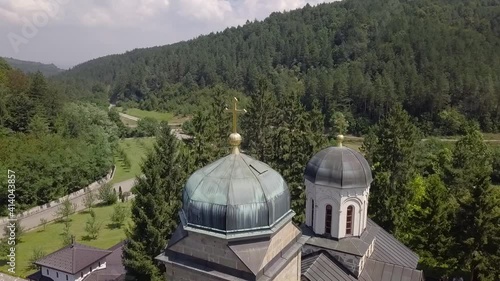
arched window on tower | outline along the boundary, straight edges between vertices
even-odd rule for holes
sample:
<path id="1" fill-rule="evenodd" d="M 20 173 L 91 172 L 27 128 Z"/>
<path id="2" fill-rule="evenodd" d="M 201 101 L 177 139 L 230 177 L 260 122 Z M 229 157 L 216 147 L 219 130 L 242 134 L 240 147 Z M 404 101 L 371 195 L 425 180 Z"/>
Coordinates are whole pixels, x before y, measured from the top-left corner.
<path id="1" fill-rule="evenodd" d="M 311 209 L 311 227 L 314 227 L 314 208 L 315 208 L 314 204 L 314 200 L 312 200 L 311 205 L 312 206 Z"/>
<path id="2" fill-rule="evenodd" d="M 325 234 L 331 235 L 332 216 L 332 207 L 331 205 L 327 205 L 326 208 L 325 225 Z"/>
<path id="3" fill-rule="evenodd" d="M 352 235 L 353 233 L 353 222 L 354 212 L 354 208 L 351 204 L 347 209 L 346 222 L 346 235 Z"/>

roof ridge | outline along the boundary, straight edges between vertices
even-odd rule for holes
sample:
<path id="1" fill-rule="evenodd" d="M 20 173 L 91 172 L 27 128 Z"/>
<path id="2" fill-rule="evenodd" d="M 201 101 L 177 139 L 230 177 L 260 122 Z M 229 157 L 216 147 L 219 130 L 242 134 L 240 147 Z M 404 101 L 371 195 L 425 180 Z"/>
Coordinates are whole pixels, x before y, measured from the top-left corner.
<path id="1" fill-rule="evenodd" d="M 423 271 L 422 270 L 415 268 L 404 265 L 398 264 L 392 262 L 380 260 L 375 258 L 371 256 L 366 259 L 369 260 L 382 263 L 393 266 L 398 266 L 404 268 L 402 269 L 407 269 L 419 271 Z"/>
<path id="2" fill-rule="evenodd" d="M 40 259 L 38 260 L 42 260 L 54 255 L 64 250 L 69 248 L 72 245 L 68 245 L 54 252 L 47 255 Z"/>
<path id="3" fill-rule="evenodd" d="M 184 183 L 183 194 L 186 190 L 187 197 L 188 195 L 189 200 L 193 200 L 192 199 L 191 195 L 196 193 L 197 190 L 205 178 L 206 177 L 209 175 L 221 165 L 230 154 L 213 162 L 208 164 L 208 165 L 201 168 L 197 170 L 193 173 L 190 176 L 187 180 L 185 184 Z M 217 163 L 215 162 L 219 162 L 216 167 L 213 168 L 210 172 L 203 175 L 202 180 L 199 181 L 196 186 L 192 191 L 191 194 L 188 193 L 185 187 L 190 177 L 192 176 L 201 170 L 207 167 L 209 165 Z"/>
<path id="4" fill-rule="evenodd" d="M 371 182 L 368 182 L 367 173 L 364 166 L 361 162 L 363 162 L 363 160 L 369 164 L 367 160 L 363 157 L 360 159 L 358 156 L 359 153 L 351 149 L 350 149 L 353 156 L 362 164 L 360 165 L 363 170 L 363 172 L 365 180 L 367 186 L 371 184 Z M 372 180 L 373 182 L 373 179 Z"/>
<path id="5" fill-rule="evenodd" d="M 240 155 L 238 154 L 231 154 L 231 156 L 235 156 L 232 159 L 233 162 L 231 166 L 231 169 L 229 181 L 229 188 L 227 188 L 226 199 L 226 206 L 230 205 L 229 204 L 229 194 L 232 189 L 233 191 L 233 180 L 232 182 L 233 177 L 233 173 L 236 161 L 236 157 L 240 157 L 242 159 Z M 226 213 L 225 220 L 225 227 L 227 230 L 228 226 L 228 222 L 229 216 L 228 217 Z"/>
<path id="6" fill-rule="evenodd" d="M 265 199 L 265 201 L 261 203 L 264 203 L 269 202 L 269 198 L 268 198 L 266 193 L 262 185 L 262 182 L 258 179 L 257 175 L 256 175 L 251 171 L 250 166 L 251 164 L 247 162 L 244 158 L 240 156 L 243 161 L 244 163 L 245 161 L 246 166 L 250 171 L 253 176 L 256 180 L 260 188 Z M 268 219 L 269 217 L 269 208 L 267 208 L 268 214 Z M 252 160 L 257 161 L 259 160 L 256 160 L 252 159 Z"/>
<path id="7" fill-rule="evenodd" d="M 111 250 L 101 249 L 84 248 L 77 248 L 74 250 L 83 250 L 88 251 L 99 252 L 103 252 L 107 253 L 108 252 L 112 252 Z"/>
<path id="8" fill-rule="evenodd" d="M 74 246 L 74 242 L 71 248 L 72 248 L 72 262 L 71 260 L 72 266 L 72 273 L 75 273 L 76 271 L 76 261 L 75 263 L 76 250 Z"/>

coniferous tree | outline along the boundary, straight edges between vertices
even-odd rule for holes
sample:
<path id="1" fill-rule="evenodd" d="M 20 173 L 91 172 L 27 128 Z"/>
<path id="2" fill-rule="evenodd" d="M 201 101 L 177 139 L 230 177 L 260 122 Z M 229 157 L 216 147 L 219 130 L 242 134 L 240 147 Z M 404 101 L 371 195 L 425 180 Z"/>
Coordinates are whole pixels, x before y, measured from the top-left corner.
<path id="1" fill-rule="evenodd" d="M 405 235 L 402 231 L 406 228 L 408 220 L 408 205 L 414 196 L 414 192 L 409 184 L 415 178 L 415 161 L 417 153 L 417 145 L 420 139 L 420 133 L 416 127 L 411 121 L 409 116 L 399 105 L 391 110 L 386 118 L 375 128 L 374 135 L 370 136 L 364 146 L 373 167 L 374 180 L 371 186 L 370 205 L 370 212 L 376 222 L 390 232 L 394 233 L 397 237 Z"/>
<path id="2" fill-rule="evenodd" d="M 459 206 L 456 214 L 453 232 L 455 237 L 455 255 L 459 258 L 459 263 L 467 266 L 471 273 L 471 281 L 486 280 L 497 280 L 499 276 L 498 265 L 500 261 L 500 193 L 497 188 L 492 186 L 490 177 L 492 167 L 490 150 L 484 142 L 481 133 L 473 128 L 468 128 L 467 135 L 458 141 L 453 152 L 453 159 L 452 168 L 448 176 L 452 185 L 452 192 L 455 196 Z"/>
<path id="3" fill-rule="evenodd" d="M 278 124 L 273 133 L 272 140 L 274 155 L 269 164 L 275 168 L 285 179 L 289 187 L 291 195 L 291 204 L 292 208 L 298 215 L 293 219 L 297 222 L 303 222 L 305 218 L 305 191 L 303 180 L 304 166 L 314 153 L 318 151 L 326 141 L 321 132 L 313 132 L 311 123 L 323 122 L 323 118 L 317 118 L 311 121 L 311 115 L 306 112 L 296 92 L 285 93 L 282 97 L 282 106 L 278 112 Z"/>
<path id="4" fill-rule="evenodd" d="M 133 225 L 127 232 L 128 241 L 124 248 L 123 259 L 127 272 L 138 280 L 162 280 L 162 268 L 153 260 L 165 247 L 178 222 L 178 212 L 181 206 L 181 192 L 186 176 L 183 166 L 185 154 L 180 153 L 179 144 L 175 137 L 171 134 L 170 129 L 166 124 L 162 124 L 157 142 L 142 166 L 143 176 L 136 178 L 137 184 L 134 189 L 135 197 L 131 209 Z"/>
<path id="5" fill-rule="evenodd" d="M 256 158 L 260 161 L 266 162 L 270 162 L 273 157 L 272 141 L 271 138 L 277 125 L 276 114 L 278 111 L 276 98 L 274 94 L 269 90 L 269 86 L 267 81 L 262 78 L 259 82 L 257 92 L 251 94 L 250 104 L 248 106 L 246 114 L 242 116 L 242 127 L 244 131 L 243 136 L 244 146 L 248 149 L 248 153 Z"/>
<path id="6" fill-rule="evenodd" d="M 409 222 L 408 226 L 410 229 L 403 238 L 404 242 L 420 255 L 421 263 L 427 266 L 432 267 L 453 269 L 457 264 L 457 259 L 450 255 L 450 250 L 453 244 L 453 236 L 451 231 L 453 218 L 453 215 L 456 209 L 456 202 L 452 196 L 450 196 L 448 188 L 446 187 L 439 174 L 434 174 L 426 178 L 418 176 L 414 179 L 413 188 L 415 193 L 419 193 L 410 205 Z"/>
<path id="7" fill-rule="evenodd" d="M 196 168 L 200 168 L 210 163 L 216 159 L 215 157 L 219 149 L 215 145 L 212 141 L 213 135 L 215 133 L 215 129 L 211 121 L 212 119 L 209 112 L 205 111 L 198 111 L 190 122 L 185 128 L 187 133 L 193 136 L 194 139 L 188 145 L 191 150 L 192 150 L 194 165 Z"/>

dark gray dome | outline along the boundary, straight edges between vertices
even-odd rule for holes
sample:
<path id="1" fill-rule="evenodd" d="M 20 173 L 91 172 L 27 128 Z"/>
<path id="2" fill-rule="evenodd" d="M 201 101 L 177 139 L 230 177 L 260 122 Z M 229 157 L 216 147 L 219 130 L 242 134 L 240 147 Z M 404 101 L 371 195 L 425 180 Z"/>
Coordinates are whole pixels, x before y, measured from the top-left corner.
<path id="1" fill-rule="evenodd" d="M 183 192 L 183 207 L 182 212 L 188 226 L 198 227 L 224 233 L 270 228 L 283 217 L 290 212 L 290 194 L 286 183 L 280 174 L 267 165 L 243 154 L 231 154 L 200 169 L 191 175 L 187 182 Z"/>
<path id="2" fill-rule="evenodd" d="M 372 175 L 370 167 L 366 159 L 358 152 L 352 149 L 345 147 L 329 147 L 322 150 L 312 157 L 308 163 L 305 170 L 305 179 L 315 184 L 344 189 L 347 188 L 359 188 L 368 187 L 372 181 Z"/>

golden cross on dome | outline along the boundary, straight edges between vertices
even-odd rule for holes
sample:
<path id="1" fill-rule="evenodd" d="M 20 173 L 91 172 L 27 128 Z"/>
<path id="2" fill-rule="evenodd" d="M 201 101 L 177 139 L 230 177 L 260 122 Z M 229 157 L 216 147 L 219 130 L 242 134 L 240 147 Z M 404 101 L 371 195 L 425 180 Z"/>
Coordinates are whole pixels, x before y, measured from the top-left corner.
<path id="1" fill-rule="evenodd" d="M 233 102 L 233 108 L 231 109 L 226 108 L 225 110 L 233 114 L 233 126 L 232 131 L 233 133 L 237 133 L 237 123 L 238 113 L 242 113 L 242 114 L 247 112 L 246 109 L 240 110 L 237 107 L 238 100 L 235 96 Z"/>

